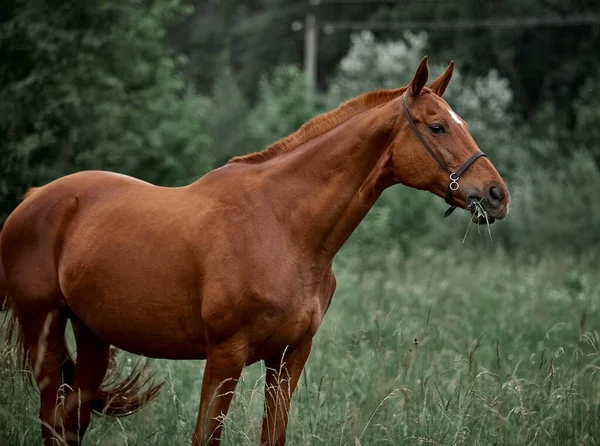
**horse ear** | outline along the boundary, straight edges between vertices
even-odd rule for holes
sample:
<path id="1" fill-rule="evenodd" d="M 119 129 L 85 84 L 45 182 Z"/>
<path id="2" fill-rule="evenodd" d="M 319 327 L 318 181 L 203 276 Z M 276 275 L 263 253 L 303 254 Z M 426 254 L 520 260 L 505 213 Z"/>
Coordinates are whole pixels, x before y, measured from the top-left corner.
<path id="1" fill-rule="evenodd" d="M 409 90 L 412 96 L 415 97 L 419 95 L 422 89 L 425 85 L 427 81 L 428 77 L 427 56 L 424 56 L 419 65 L 417 69 L 414 77 L 409 86 Z"/>
<path id="2" fill-rule="evenodd" d="M 439 96 L 441 97 L 444 93 L 451 79 L 453 73 L 454 65 L 454 61 L 451 61 L 449 65 L 446 69 L 443 74 L 436 78 L 429 86 L 430 89 Z"/>

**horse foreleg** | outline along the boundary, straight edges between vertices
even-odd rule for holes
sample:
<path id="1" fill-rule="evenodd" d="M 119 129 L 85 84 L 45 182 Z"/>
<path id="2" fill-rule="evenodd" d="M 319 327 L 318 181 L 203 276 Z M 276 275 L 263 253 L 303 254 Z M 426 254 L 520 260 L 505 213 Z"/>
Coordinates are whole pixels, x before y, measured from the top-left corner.
<path id="1" fill-rule="evenodd" d="M 265 410 L 262 429 L 261 440 L 262 445 L 285 445 L 286 430 L 291 399 L 311 349 L 312 338 L 301 344 L 288 348 L 283 355 L 265 361 L 266 369 L 265 398 Z"/>
<path id="2" fill-rule="evenodd" d="M 206 445 L 219 445 L 223 424 L 223 419 L 227 412 L 233 396 L 237 382 L 247 359 L 247 345 L 243 343 L 228 343 L 211 348 L 208 353 L 202 386 L 200 408 L 192 442 L 193 446 Z"/>

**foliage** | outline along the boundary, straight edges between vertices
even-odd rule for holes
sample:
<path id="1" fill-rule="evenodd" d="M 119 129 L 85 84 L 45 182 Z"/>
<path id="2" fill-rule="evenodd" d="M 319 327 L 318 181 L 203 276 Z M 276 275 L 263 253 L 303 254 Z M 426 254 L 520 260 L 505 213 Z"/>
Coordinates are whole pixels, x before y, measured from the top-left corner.
<path id="1" fill-rule="evenodd" d="M 165 32 L 187 9 L 178 2 L 153 2 L 150 6 L 135 0 L 121 2 L 107 1 L 98 6 L 76 1 L 70 8 L 39 2 L 8 2 L 4 8 L 9 14 L 0 31 L 0 139 L 0 213 L 5 216 L 16 205 L 27 186 L 39 185 L 62 175 L 84 169 L 107 169 L 129 174 L 166 186 L 191 182 L 210 169 L 221 165 L 233 156 L 262 149 L 295 130 L 313 116 L 359 93 L 378 88 L 395 88 L 407 83 L 423 54 L 430 53 L 436 34 L 404 31 L 398 39 L 384 41 L 367 30 L 351 36 L 349 49 L 331 75 L 327 89 L 310 93 L 303 72 L 293 64 L 265 68 L 251 98 L 243 86 L 245 73 L 229 62 L 235 49 L 218 48 L 211 70 L 218 72 L 207 97 L 199 94 L 183 77 L 184 59 L 175 56 L 164 43 Z M 595 70 L 581 83 L 572 114 L 548 102 L 533 111 L 525 123 L 510 111 L 514 108 L 513 86 L 493 67 L 475 77 L 462 69 L 466 64 L 459 60 L 445 99 L 467 120 L 472 135 L 506 179 L 513 197 L 508 220 L 493 227 L 494 241 L 508 248 L 538 250 L 550 241 L 558 249 L 582 249 L 597 240 L 593 199 L 597 187 L 599 154 L 595 127 L 600 108 L 594 92 L 599 76 Z M 468 222 L 466 218 L 440 219 L 443 208 L 439 198 L 396 186 L 385 193 L 351 240 L 358 251 L 367 246 L 399 245 L 405 254 L 414 253 L 422 245 L 441 247 L 462 239 Z M 222 25 L 231 22 L 235 8 L 215 3 L 214 14 L 222 14 Z M 443 71 L 448 60 L 430 59 L 431 78 Z M 470 236 L 465 243 L 489 245 Z"/>
<path id="2" fill-rule="evenodd" d="M 274 70 L 272 74 L 261 79 L 257 101 L 249 119 L 249 130 L 253 138 L 256 149 L 261 149 L 293 132 L 320 111 L 319 100 L 310 94 L 308 83 L 303 72 L 294 66 L 280 66 Z"/>
<path id="3" fill-rule="evenodd" d="M 405 32 L 403 40 L 384 42 L 378 41 L 370 31 L 363 31 L 351 36 L 351 44 L 347 54 L 341 59 L 336 76 L 332 79 L 328 93 L 330 105 L 334 106 L 340 102 L 368 91 L 385 88 L 397 88 L 407 84 L 412 78 L 415 68 L 419 63 L 426 49 L 427 43 L 427 34 L 423 32 L 418 34 Z"/>
<path id="4" fill-rule="evenodd" d="M 600 244 L 600 233 L 596 230 L 600 225 L 600 209 L 595 205 L 600 184 L 600 168 L 589 152 L 585 150 L 574 150 L 560 168 L 551 170 L 539 169 L 531 169 L 528 173 L 521 169 L 519 177 L 514 183 L 511 216 L 499 233 L 499 240 L 511 248 L 535 252 L 563 249 L 581 253 L 587 252 Z"/>
<path id="5" fill-rule="evenodd" d="M 589 150 L 592 154 L 596 163 L 600 163 L 600 129 L 598 125 L 600 121 L 600 102 L 598 99 L 598 89 L 600 85 L 600 67 L 596 72 L 589 76 L 580 89 L 579 96 L 574 102 L 576 107 L 575 122 L 574 130 L 572 135 L 576 148 Z"/>
<path id="6" fill-rule="evenodd" d="M 219 166 L 228 161 L 231 157 L 245 153 L 248 149 L 247 144 L 249 135 L 248 120 L 250 109 L 238 85 L 236 77 L 229 67 L 225 67 L 215 83 L 212 93 L 212 108 L 208 123 L 207 130 L 214 144 L 207 150 L 213 154 L 215 166 Z"/>
<path id="7" fill-rule="evenodd" d="M 108 0 L 100 3 L 80 2 L 11 1 L 3 3 L 6 19 L 2 24 L 0 35 L 0 145 L 2 152 L 0 183 L 0 213 L 5 214 L 13 208 L 26 186 L 43 184 L 59 176 L 83 169 L 112 169 L 164 184 L 175 184 L 195 178 L 211 166 L 206 147 L 210 141 L 200 130 L 209 112 L 208 101 L 190 92 L 178 68 L 180 60 L 170 53 L 163 41 L 167 24 L 185 9 L 178 1 L 144 3 L 138 0 Z"/>

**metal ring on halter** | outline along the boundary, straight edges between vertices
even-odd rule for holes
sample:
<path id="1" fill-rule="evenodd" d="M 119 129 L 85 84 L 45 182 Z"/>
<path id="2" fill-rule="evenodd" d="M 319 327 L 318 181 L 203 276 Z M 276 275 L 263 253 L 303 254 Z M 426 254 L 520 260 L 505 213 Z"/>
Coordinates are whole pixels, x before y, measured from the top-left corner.
<path id="1" fill-rule="evenodd" d="M 452 191 L 455 191 L 459 189 L 459 182 L 458 184 L 459 176 L 455 173 L 451 173 L 449 177 L 450 178 L 450 182 L 449 187 Z"/>

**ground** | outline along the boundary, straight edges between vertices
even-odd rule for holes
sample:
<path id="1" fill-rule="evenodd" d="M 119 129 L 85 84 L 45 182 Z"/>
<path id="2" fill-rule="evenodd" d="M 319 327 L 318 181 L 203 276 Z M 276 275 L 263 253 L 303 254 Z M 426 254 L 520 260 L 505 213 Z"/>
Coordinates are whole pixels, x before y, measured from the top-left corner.
<path id="1" fill-rule="evenodd" d="M 486 254 L 465 249 L 445 252 L 423 251 L 407 260 L 394 250 L 366 270 L 363 256 L 343 255 L 336 265 L 339 289 L 316 337 L 308 363 L 293 401 L 288 434 L 288 445 L 494 444 L 593 445 L 600 441 L 600 282 L 596 260 L 562 255 L 528 257 L 507 254 L 498 248 Z M 136 414 L 116 421 L 95 418 L 85 440 L 87 445 L 161 445 L 188 444 L 195 424 L 201 385 L 203 361 L 166 361 L 152 360 L 151 368 L 166 384 L 158 399 Z M 22 372 L 14 362 L 14 347 L 5 344 L 0 361 L 0 437 L 3 445 L 38 444 L 37 394 L 24 385 Z M 226 424 L 224 445 L 258 444 L 262 411 L 263 365 L 256 364 L 245 371 Z M 127 368 L 135 361 L 134 355 L 121 354 L 118 361 Z"/>

